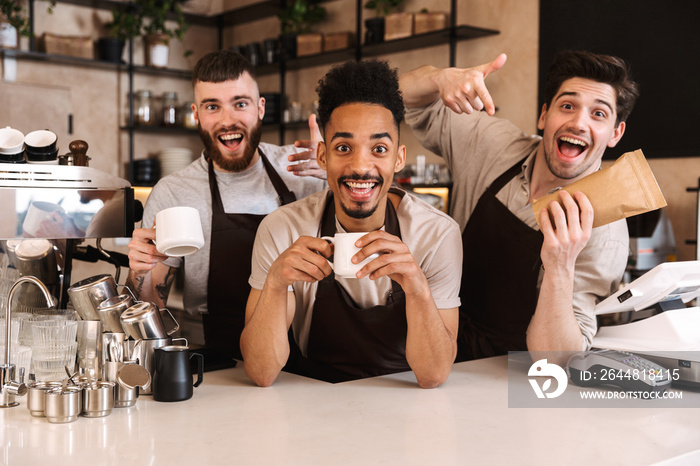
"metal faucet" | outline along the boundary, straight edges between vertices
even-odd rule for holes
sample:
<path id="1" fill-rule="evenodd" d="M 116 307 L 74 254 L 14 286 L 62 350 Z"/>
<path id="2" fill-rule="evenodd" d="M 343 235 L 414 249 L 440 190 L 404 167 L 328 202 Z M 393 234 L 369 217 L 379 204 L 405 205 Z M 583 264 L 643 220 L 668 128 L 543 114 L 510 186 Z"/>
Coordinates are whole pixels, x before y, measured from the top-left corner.
<path id="1" fill-rule="evenodd" d="M 11 337 L 11 304 L 16 288 L 23 283 L 30 282 L 39 287 L 47 301 L 49 307 L 53 307 L 55 302 L 46 286 L 38 278 L 31 276 L 22 276 L 12 286 L 8 294 L 5 315 L 6 328 L 5 351 L 5 364 L 0 365 L 0 408 L 13 407 L 18 405 L 19 403 L 15 401 L 15 396 L 24 396 L 27 392 L 27 387 L 24 383 L 23 378 L 23 367 L 20 373 L 20 381 L 15 381 L 15 365 L 10 363 Z"/>

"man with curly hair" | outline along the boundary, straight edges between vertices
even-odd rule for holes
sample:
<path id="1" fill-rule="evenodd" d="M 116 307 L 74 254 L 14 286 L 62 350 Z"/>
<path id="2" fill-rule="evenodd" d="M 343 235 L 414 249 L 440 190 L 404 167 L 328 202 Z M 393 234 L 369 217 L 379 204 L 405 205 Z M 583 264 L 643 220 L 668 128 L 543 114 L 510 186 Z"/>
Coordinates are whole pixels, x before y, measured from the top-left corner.
<path id="1" fill-rule="evenodd" d="M 241 345 L 247 374 L 258 386 L 270 386 L 286 364 L 289 371 L 331 382 L 337 382 L 384 374 L 412 370 L 420 387 L 433 388 L 445 382 L 455 358 L 462 251 L 459 228 L 452 218 L 405 192 L 391 187 L 394 174 L 404 168 L 406 148 L 399 144 L 399 127 L 405 111 L 396 72 L 383 61 L 347 62 L 334 68 L 319 83 L 319 120 L 324 140 L 318 146 L 318 164 L 326 170 L 329 188 L 271 213 L 260 225 L 254 245 L 249 297 Z M 355 244 L 360 250 L 351 261 L 356 264 L 371 258 L 353 278 L 335 276 L 329 262 L 334 247 L 322 238 L 339 232 L 366 232 Z"/>

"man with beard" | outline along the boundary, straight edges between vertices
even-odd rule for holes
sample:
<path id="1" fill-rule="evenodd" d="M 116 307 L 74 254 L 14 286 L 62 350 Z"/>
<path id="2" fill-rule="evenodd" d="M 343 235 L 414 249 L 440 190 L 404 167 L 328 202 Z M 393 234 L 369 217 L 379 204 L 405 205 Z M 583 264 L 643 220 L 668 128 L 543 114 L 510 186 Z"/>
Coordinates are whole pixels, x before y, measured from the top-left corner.
<path id="1" fill-rule="evenodd" d="M 538 229 L 531 202 L 598 170 L 606 147 L 615 147 L 625 131 L 626 121 L 638 95 L 637 85 L 630 80 L 627 64 L 620 58 L 584 52 L 564 51 L 551 64 L 538 126 L 543 137 L 526 135 L 508 121 L 492 117 L 495 108 L 483 79 L 506 64 L 506 55 L 500 55 L 493 62 L 469 69 L 423 67 L 401 76 L 400 84 L 408 110 L 406 120 L 424 146 L 445 158 L 453 177 L 451 214 L 463 231 L 464 262 L 462 278 L 458 361 L 503 354 L 512 350 L 547 351 L 578 351 L 588 349 L 596 330 L 594 307 L 598 301 L 616 291 L 628 259 L 628 234 L 625 220 L 592 229 L 594 211 L 585 194 L 560 191 L 561 204 L 553 202 L 541 214 L 542 232 Z"/>
<path id="2" fill-rule="evenodd" d="M 313 140 L 297 143 L 310 153 L 295 155 L 309 160 L 295 166 L 296 172 L 288 171 L 286 166 L 291 154 L 300 150 L 292 146 L 280 147 L 260 142 L 262 119 L 265 113 L 264 98 L 260 97 L 253 66 L 240 54 L 226 49 L 206 55 L 200 59 L 193 72 L 194 102 L 192 106 L 204 146 L 203 154 L 186 168 L 160 180 L 150 195 L 143 214 L 143 228 L 135 230 L 129 246 L 130 273 L 127 283 L 140 299 L 153 302 L 160 308 L 165 306 L 176 269 L 184 266 L 184 309 L 190 313 L 202 315 L 206 344 L 229 357 L 240 358 L 239 340 L 244 321 L 245 305 L 249 292 L 250 257 L 256 230 L 263 217 L 279 207 L 325 188 L 325 172 L 316 165 Z M 173 206 L 192 206 L 199 211 L 206 244 L 200 251 L 183 258 L 165 256 L 158 252 L 155 245 L 154 217 L 157 212 Z M 310 125 L 313 137 L 318 131 L 313 116 Z M 300 176 L 314 173 L 322 179 Z"/>
<path id="3" fill-rule="evenodd" d="M 456 354 L 461 258 L 461 244 L 458 226 L 450 217 L 400 189 L 392 188 L 393 175 L 405 166 L 405 146 L 399 145 L 399 127 L 405 113 L 396 72 L 384 62 L 373 60 L 364 62 L 349 62 L 331 69 L 318 86 L 320 123 L 324 140 L 318 144 L 318 164 L 327 171 L 329 189 L 274 211 L 261 224 L 254 243 L 250 293 L 241 345 L 247 374 L 258 386 L 270 386 L 285 365 L 293 372 L 333 383 L 412 369 L 420 386 L 429 389 L 446 381 Z M 353 277 L 335 276 L 329 262 L 335 248 L 323 238 L 346 232 L 363 232 L 355 244 L 360 250 L 351 258 L 355 265 L 370 259 Z"/>

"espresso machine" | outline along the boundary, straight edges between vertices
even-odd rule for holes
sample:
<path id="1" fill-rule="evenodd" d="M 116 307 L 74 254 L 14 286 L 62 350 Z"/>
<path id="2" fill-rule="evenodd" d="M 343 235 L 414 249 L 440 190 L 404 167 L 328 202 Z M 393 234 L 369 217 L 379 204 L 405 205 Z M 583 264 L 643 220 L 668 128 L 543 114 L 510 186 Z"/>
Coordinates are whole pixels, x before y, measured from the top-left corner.
<path id="1" fill-rule="evenodd" d="M 74 255 L 78 250 L 75 246 L 82 240 L 88 238 L 117 238 L 132 236 L 137 208 L 134 199 L 134 192 L 128 181 L 86 166 L 22 164 L 0 164 L 0 210 L 3 220 L 0 224 L 0 239 L 8 240 L 5 252 L 15 260 L 17 256 L 12 246 L 29 238 L 51 240 L 59 249 L 60 286 L 58 292 L 59 308 L 66 309 L 67 294 Z M 38 256 L 46 251 L 32 251 Z"/>
<path id="2" fill-rule="evenodd" d="M 100 249 L 101 238 L 122 238 L 132 236 L 135 221 L 142 211 L 141 205 L 135 203 L 133 189 L 128 181 L 87 166 L 65 165 L 0 163 L 0 242 L 12 268 L 19 272 L 20 279 L 12 285 L 5 309 L 6 336 L 4 352 L 6 356 L 4 364 L 0 365 L 0 407 L 15 406 L 14 397 L 26 393 L 21 374 L 17 374 L 10 358 L 11 307 L 17 306 L 55 308 L 66 311 L 73 259 L 96 261 L 95 257 L 120 266 L 118 255 Z M 79 245 L 87 238 L 97 238 L 97 253 Z M 15 292 L 20 290 L 20 285 L 25 290 L 31 287 L 30 292 L 18 293 L 17 299 L 10 301 Z"/>

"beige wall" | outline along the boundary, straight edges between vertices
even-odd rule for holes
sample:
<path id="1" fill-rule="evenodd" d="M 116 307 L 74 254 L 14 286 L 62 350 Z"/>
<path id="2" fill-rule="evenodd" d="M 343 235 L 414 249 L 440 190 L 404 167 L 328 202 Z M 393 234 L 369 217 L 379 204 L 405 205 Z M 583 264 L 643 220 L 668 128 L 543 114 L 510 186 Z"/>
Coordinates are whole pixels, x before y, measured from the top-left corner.
<path id="1" fill-rule="evenodd" d="M 510 57 L 505 67 L 487 79 L 498 108 L 498 116 L 509 119 L 528 132 L 535 132 L 538 111 L 537 90 L 539 0 L 460 0 L 456 23 L 497 29 L 501 34 L 458 43 L 457 66 L 468 66 L 490 61 L 502 51 Z M 69 108 L 74 116 L 74 135 L 65 139 L 85 139 L 90 145 L 89 155 L 93 158 L 92 166 L 123 177 L 128 157 L 128 140 L 125 132 L 118 130 L 126 121 L 127 74 L 113 71 L 32 62 L 20 60 L 17 65 L 18 72 L 17 85 L 34 87 L 39 95 L 47 95 L 45 105 Z M 695 257 L 695 248 L 684 244 L 685 239 L 695 239 L 696 217 L 696 196 L 685 191 L 686 187 L 696 186 L 700 172 L 700 158 L 686 159 L 653 159 L 650 163 L 669 204 L 668 212 L 674 227 L 681 259 L 688 260 Z M 109 12 L 59 3 L 53 16 L 44 14 L 46 2 L 37 2 L 37 33 L 48 32 L 89 36 L 96 39 L 110 16 Z M 216 47 L 216 31 L 196 25 L 188 32 L 184 45 L 174 42 L 170 57 L 172 67 L 190 70 L 199 57 Z M 403 73 L 425 64 L 448 66 L 448 46 L 437 46 L 383 57 Z M 244 44 L 279 35 L 279 25 L 275 17 L 225 30 L 225 46 Z M 289 98 L 309 105 L 313 101 L 315 85 L 328 68 L 324 66 L 287 73 Z M 167 147 L 182 146 L 198 151 L 200 146 L 197 136 L 167 136 L 137 135 L 135 141 L 137 159 Z M 355 30 L 355 0 L 336 0 L 324 3 L 329 13 L 327 21 L 318 29 L 322 32 Z M 136 74 L 135 89 L 152 89 L 157 96 L 168 90 L 178 92 L 181 103 L 193 98 L 188 80 Z M 255 3 L 257 0 L 196 0 L 192 5 L 193 11 L 214 12 Z M 449 11 L 450 0 L 404 0 L 404 11 L 417 11 L 425 7 L 432 11 Z M 419 154 L 426 154 L 429 162 L 439 162 L 440 158 L 428 153 L 405 128 L 401 136 L 408 149 L 409 163 Z M 265 76 L 260 79 L 261 92 L 274 92 L 279 86 L 278 76 Z M 23 108 L 22 125 L 28 126 L 27 114 L 44 115 L 45 108 Z M 135 42 L 135 62 L 144 63 L 141 41 Z M 278 143 L 276 131 L 265 131 L 263 140 Z M 290 134 L 287 142 L 308 137 L 305 131 Z M 14 118 L 1 115 L 0 125 L 15 125 Z M 67 152 L 68 140 L 58 141 L 62 152 Z M 190 58 L 183 58 L 184 49 L 195 50 Z M 25 133 L 38 128 L 20 127 Z M 24 39 L 21 46 L 26 50 L 28 44 Z M 364 10 L 367 18 L 374 13 Z M 3 92 L 9 85 L 3 82 Z"/>

